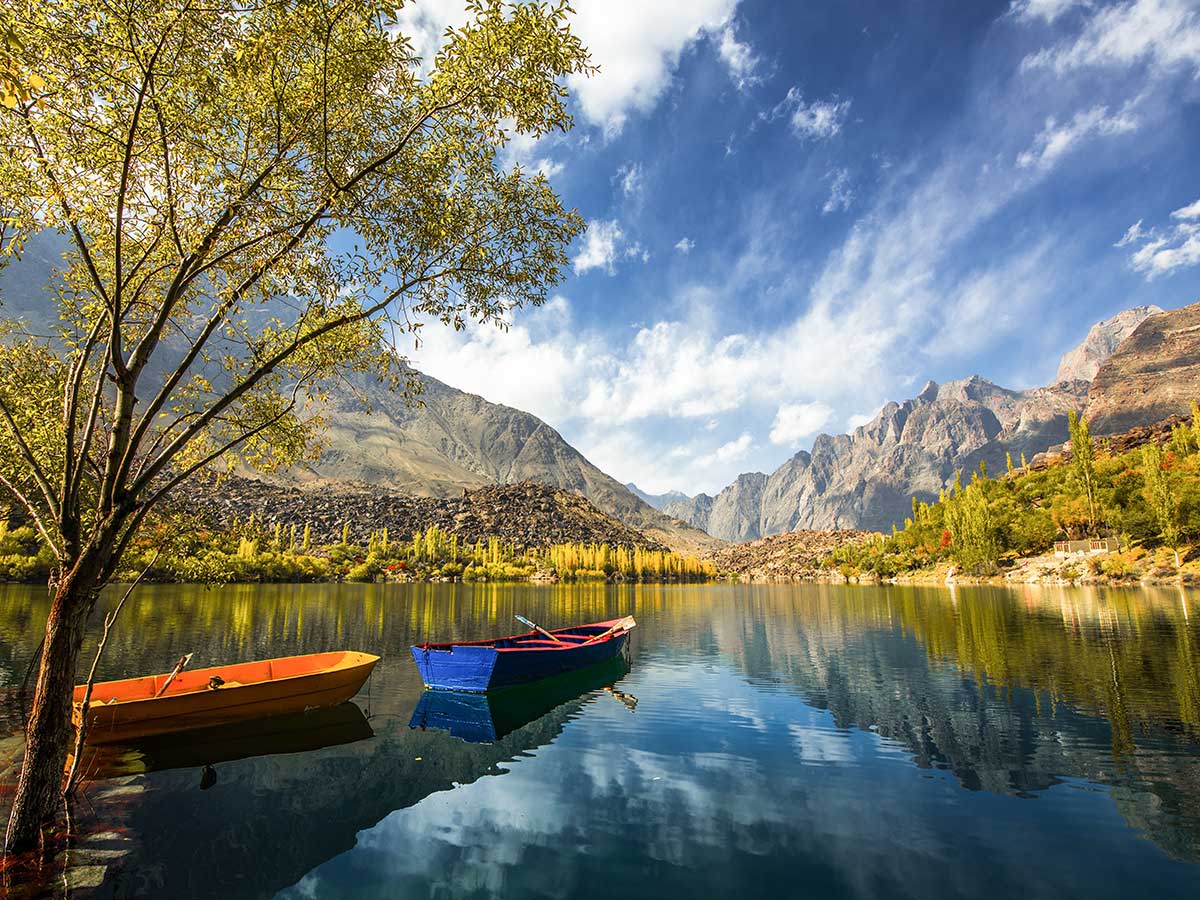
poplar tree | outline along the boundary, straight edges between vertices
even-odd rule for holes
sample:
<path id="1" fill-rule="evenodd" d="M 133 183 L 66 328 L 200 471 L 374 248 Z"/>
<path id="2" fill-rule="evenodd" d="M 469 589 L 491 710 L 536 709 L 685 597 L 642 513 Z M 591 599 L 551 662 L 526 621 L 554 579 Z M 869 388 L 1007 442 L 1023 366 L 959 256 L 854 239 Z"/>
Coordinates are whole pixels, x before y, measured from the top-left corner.
<path id="1" fill-rule="evenodd" d="M 1089 511 L 1089 527 L 1092 534 L 1096 532 L 1096 480 L 1094 464 L 1094 450 L 1087 421 L 1073 410 L 1068 413 L 1069 432 L 1072 448 L 1072 465 L 1076 476 L 1085 494 Z"/>
<path id="2" fill-rule="evenodd" d="M 1164 467 L 1164 456 L 1161 448 L 1152 442 L 1142 446 L 1143 474 L 1147 497 L 1163 542 L 1172 549 L 1177 570 L 1180 564 L 1178 547 L 1180 538 L 1179 503 L 1171 484 L 1168 471 Z"/>

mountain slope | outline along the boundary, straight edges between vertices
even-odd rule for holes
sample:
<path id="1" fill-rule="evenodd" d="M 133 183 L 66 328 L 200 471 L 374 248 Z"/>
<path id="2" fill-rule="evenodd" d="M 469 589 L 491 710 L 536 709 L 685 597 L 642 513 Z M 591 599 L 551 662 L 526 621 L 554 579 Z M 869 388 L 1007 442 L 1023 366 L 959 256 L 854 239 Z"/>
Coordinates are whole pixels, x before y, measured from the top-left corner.
<path id="1" fill-rule="evenodd" d="M 562 543 L 601 543 L 618 546 L 666 549 L 651 538 L 605 514 L 576 493 L 530 482 L 507 485 L 488 485 L 448 498 L 418 496 L 361 485 L 334 484 L 305 490 L 235 475 L 218 482 L 203 478 L 187 484 L 175 497 L 178 508 L 224 527 L 253 516 L 267 527 L 275 523 L 309 529 L 312 539 L 319 544 L 341 540 L 344 526 L 351 541 L 366 544 L 371 534 L 386 528 L 394 540 L 403 540 L 434 525 L 468 545 L 495 537 L 524 549 Z"/>
<path id="2" fill-rule="evenodd" d="M 1163 312 L 1162 308 L 1152 305 L 1146 305 L 1127 309 L 1107 320 L 1103 320 L 1093 325 L 1081 344 L 1064 354 L 1059 365 L 1056 381 L 1063 382 L 1076 380 L 1091 381 L 1096 375 L 1101 366 L 1116 350 L 1127 337 L 1149 317 Z"/>
<path id="3" fill-rule="evenodd" d="M 651 494 L 641 489 L 634 482 L 627 482 L 624 486 L 632 493 L 656 509 L 662 511 L 667 504 L 690 499 L 687 495 L 680 491 L 674 490 L 661 494 Z"/>
<path id="4" fill-rule="evenodd" d="M 1004 470 L 1007 452 L 1019 460 L 1065 438 L 1067 412 L 1082 405 L 1087 383 L 1078 382 L 1021 392 L 1005 389 L 976 377 L 939 386 L 931 381 L 915 399 L 886 405 L 872 422 L 845 436 L 818 436 L 810 453 L 798 454 L 769 477 L 764 489 L 760 528 L 763 535 L 800 529 L 858 528 L 884 530 L 911 513 L 911 497 L 934 500 L 960 470 L 968 473 L 984 462 L 992 472 Z"/>
<path id="5" fill-rule="evenodd" d="M 1153 423 L 1169 416 L 1187 414 L 1193 401 L 1200 401 L 1200 302 L 1181 308 L 1159 313 L 1144 320 L 1099 369 L 1089 389 L 1087 411 L 1093 434 L 1110 434 Z"/>
<path id="6" fill-rule="evenodd" d="M 308 484 L 359 482 L 422 496 L 449 497 L 461 494 L 464 488 L 532 481 L 581 494 L 606 513 L 674 549 L 696 551 L 717 543 L 710 535 L 659 512 L 588 461 L 555 430 L 535 416 L 456 389 L 428 376 L 420 375 L 424 390 L 418 405 L 407 403 L 376 379 L 364 375 L 351 385 L 334 387 L 324 410 L 327 448 L 317 460 L 286 474 L 286 479 Z"/>
<path id="7" fill-rule="evenodd" d="M 682 520 L 705 528 L 710 534 L 720 535 L 722 540 L 737 541 L 754 540 L 760 536 L 760 520 L 763 490 L 769 478 L 763 473 L 754 472 L 741 474 L 733 483 L 721 491 L 715 498 L 702 494 L 690 499 L 678 501 L 664 507 L 664 511 Z"/>

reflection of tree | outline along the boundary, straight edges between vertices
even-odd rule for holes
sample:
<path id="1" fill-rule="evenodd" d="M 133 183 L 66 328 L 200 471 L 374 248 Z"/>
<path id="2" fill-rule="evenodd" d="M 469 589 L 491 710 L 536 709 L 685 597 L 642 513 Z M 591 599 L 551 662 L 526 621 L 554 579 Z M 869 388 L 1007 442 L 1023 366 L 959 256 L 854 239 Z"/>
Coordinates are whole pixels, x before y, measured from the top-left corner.
<path id="1" fill-rule="evenodd" d="M 1147 592 L 1029 591 L 1019 595 L 999 590 L 960 591 L 955 604 L 942 590 L 906 588 L 857 589 L 814 586 L 799 592 L 786 588 L 756 587 L 740 605 L 713 610 L 719 652 L 734 657 L 752 678 L 776 681 L 787 677 L 814 704 L 831 709 L 839 725 L 868 728 L 908 746 L 917 765 L 950 768 L 964 787 L 1021 795 L 1051 786 L 1062 776 L 1084 778 L 1119 787 L 1118 808 L 1166 850 L 1191 859 L 1200 859 L 1200 765 L 1195 748 L 1200 735 L 1195 630 L 1177 599 Z M 1131 803 L 1127 798 L 1145 796 L 1154 801 Z M 757 627 L 765 621 L 774 625 L 766 634 Z"/>

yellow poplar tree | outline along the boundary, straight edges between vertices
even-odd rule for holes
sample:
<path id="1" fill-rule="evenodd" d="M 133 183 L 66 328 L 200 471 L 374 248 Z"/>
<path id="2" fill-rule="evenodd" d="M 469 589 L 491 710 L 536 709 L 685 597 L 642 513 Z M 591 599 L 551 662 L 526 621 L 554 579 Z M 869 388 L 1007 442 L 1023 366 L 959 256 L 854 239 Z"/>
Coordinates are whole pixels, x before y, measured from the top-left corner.
<path id="1" fill-rule="evenodd" d="M 3 8 L 4 60 L 0 72 L 0 263 L 16 255 L 35 232 L 57 232 L 68 246 L 46 298 L 55 334 L 9 325 L 0 343 L 0 484 L 25 509 L 55 556 L 54 593 L 26 731 L 26 750 L 4 845 L 11 851 L 29 848 L 56 807 L 69 739 L 72 687 L 88 615 L 150 511 L 180 483 L 231 455 L 264 470 L 292 464 L 313 448 L 321 422 L 311 411 L 324 379 L 353 370 L 378 372 L 404 391 L 416 389 L 411 372 L 398 366 L 389 339 L 434 318 L 459 328 L 469 319 L 497 322 L 513 307 L 541 303 L 561 277 L 568 244 L 584 227 L 538 173 L 501 167 L 497 155 L 514 132 L 536 137 L 572 125 L 565 104 L 567 75 L 591 71 L 586 52 L 568 27 L 566 5 L 470 0 L 468 24 L 449 32 L 433 59 L 420 60 L 397 24 L 398 0 L 315 0 L 259 4 L 178 0 L 10 0 Z"/>

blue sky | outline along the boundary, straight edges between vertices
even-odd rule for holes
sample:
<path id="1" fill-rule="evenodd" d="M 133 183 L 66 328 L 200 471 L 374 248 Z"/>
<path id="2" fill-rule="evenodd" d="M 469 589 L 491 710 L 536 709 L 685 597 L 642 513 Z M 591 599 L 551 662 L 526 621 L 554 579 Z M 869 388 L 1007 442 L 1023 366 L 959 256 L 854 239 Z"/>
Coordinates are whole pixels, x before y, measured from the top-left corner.
<path id="1" fill-rule="evenodd" d="M 912 397 L 927 379 L 948 380 L 976 373 L 1012 388 L 1052 381 L 1059 355 L 1082 338 L 1091 323 L 1135 304 L 1177 307 L 1200 297 L 1200 0 L 833 0 L 814 2 L 576 0 L 574 25 L 602 72 L 571 84 L 577 127 L 570 134 L 534 141 L 518 136 L 506 149 L 507 159 L 543 169 L 560 195 L 589 220 L 589 230 L 571 247 L 572 271 L 544 308 L 516 312 L 507 332 L 481 326 L 460 334 L 428 329 L 421 347 L 401 347 L 419 368 L 461 389 L 540 415 L 608 474 L 651 490 L 717 491 L 742 471 L 771 471 L 820 432 L 839 433 L 864 422 L 885 400 Z M 404 25 L 423 47 L 462 17 L 461 4 L 434 2 L 407 6 Z"/>

